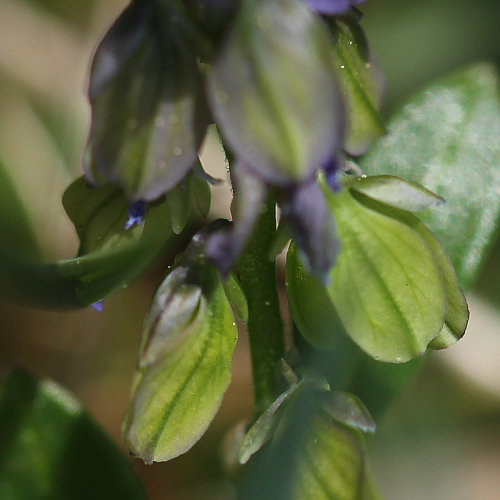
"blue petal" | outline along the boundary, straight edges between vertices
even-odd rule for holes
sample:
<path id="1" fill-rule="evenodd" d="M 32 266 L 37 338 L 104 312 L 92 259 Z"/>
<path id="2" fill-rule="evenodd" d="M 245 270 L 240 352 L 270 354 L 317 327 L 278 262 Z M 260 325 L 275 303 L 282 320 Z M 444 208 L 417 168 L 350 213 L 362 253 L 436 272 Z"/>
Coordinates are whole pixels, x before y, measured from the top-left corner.
<path id="1" fill-rule="evenodd" d="M 350 10 L 351 6 L 356 5 L 362 3 L 367 0 L 306 0 L 307 3 L 312 9 L 321 14 L 334 15 L 339 15 L 344 14 Z"/>
<path id="2" fill-rule="evenodd" d="M 99 301 L 92 304 L 91 303 L 91 307 L 97 311 L 97 312 L 102 313 L 103 311 L 103 300 L 101 300 Z"/>
<path id="3" fill-rule="evenodd" d="M 146 202 L 143 200 L 139 200 L 129 205 L 129 215 L 128 219 L 125 224 L 125 229 L 127 230 L 131 229 L 135 225 L 140 225 L 143 221 L 143 217 L 145 213 Z"/>
<path id="4" fill-rule="evenodd" d="M 282 207 L 282 214 L 288 222 L 292 230 L 293 238 L 301 254 L 302 259 L 309 272 L 325 283 L 327 282 L 330 268 L 334 265 L 337 256 L 340 250 L 340 242 L 337 236 L 335 222 L 327 204 L 322 191 L 315 179 L 295 187 L 287 192 L 285 202 Z"/>
<path id="5" fill-rule="evenodd" d="M 231 177 L 233 182 L 234 196 L 232 207 L 233 223 L 230 229 L 219 231 L 211 236 L 206 245 L 206 255 L 219 269 L 224 277 L 228 276 L 231 267 L 246 244 L 252 232 L 253 227 L 265 198 L 267 190 L 265 184 L 247 168 L 243 162 L 237 162 L 231 170 Z"/>
<path id="6" fill-rule="evenodd" d="M 337 157 L 331 159 L 324 165 L 323 169 L 325 173 L 325 179 L 328 185 L 332 190 L 334 192 L 339 192 L 341 188 L 340 177 L 340 173 L 342 169 L 342 164 L 341 160 Z"/>

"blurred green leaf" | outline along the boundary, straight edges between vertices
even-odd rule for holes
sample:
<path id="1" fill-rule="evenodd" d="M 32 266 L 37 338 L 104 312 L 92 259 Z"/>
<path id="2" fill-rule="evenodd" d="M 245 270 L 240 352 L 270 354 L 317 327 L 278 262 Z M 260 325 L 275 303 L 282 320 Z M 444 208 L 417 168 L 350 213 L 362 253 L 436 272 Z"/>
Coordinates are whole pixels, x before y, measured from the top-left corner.
<path id="1" fill-rule="evenodd" d="M 330 272 L 331 283 L 327 287 L 330 296 L 348 333 L 359 346 L 376 359 L 395 363 L 405 362 L 424 353 L 429 343 L 442 329 L 446 313 L 446 299 L 439 266 L 434 254 L 420 234 L 405 224 L 370 208 L 356 199 L 349 190 L 334 195 L 326 188 L 325 193 L 335 218 L 342 249 L 336 264 Z"/>
<path id="2" fill-rule="evenodd" d="M 5 500 L 89 500 L 107 500 L 113 498 L 136 500 L 147 499 L 144 490 L 127 459 L 111 439 L 82 408 L 73 396 L 51 380 L 38 380 L 24 370 L 15 369 L 3 384 L 0 401 L 0 425 L 2 429 L 0 436 L 0 499 Z"/>
<path id="3" fill-rule="evenodd" d="M 182 263 L 169 274 L 156 293 L 150 312 L 146 318 L 138 370 L 135 379 L 131 403 L 123 425 L 124 437 L 132 452 L 149 463 L 156 461 L 167 461 L 187 451 L 197 442 L 215 416 L 231 378 L 231 361 L 238 331 L 216 269 L 206 265 L 185 268 Z"/>
<path id="4" fill-rule="evenodd" d="M 363 153 L 374 140 L 384 134 L 385 128 L 378 111 L 381 99 L 383 87 L 383 74 L 370 53 L 365 35 L 356 20 L 346 17 L 344 18 L 335 18 L 330 24 L 330 28 L 335 39 L 333 54 L 334 65 L 344 97 L 347 114 L 347 134 L 345 147 L 348 152 L 355 155 Z"/>
<path id="5" fill-rule="evenodd" d="M 361 161 L 361 166 L 368 175 L 389 174 L 399 176 L 423 185 L 445 199 L 446 204 L 422 215 L 422 219 L 435 235 L 440 239 L 456 270 L 463 287 L 468 288 L 474 280 L 484 256 L 495 234 L 500 216 L 500 125 L 500 104 L 498 92 L 498 77 L 494 68 L 486 64 L 476 64 L 443 79 L 416 94 L 388 124 L 389 134 L 378 142 Z"/>
<path id="6" fill-rule="evenodd" d="M 45 263 L 26 253 L 31 250 L 30 228 L 25 217 L 22 202 L 13 190 L 12 184 L 7 181 L 0 184 L 0 199 L 9 204 L 0 215 L 0 229 L 12 236 L 3 241 L 0 250 L 2 261 L 0 268 L 0 287 L 5 298 L 41 307 L 61 309 L 80 307 L 93 303 L 125 287 L 142 273 L 158 254 L 168 241 L 171 245 L 170 250 L 177 246 L 179 240 L 173 236 L 168 209 L 165 203 L 150 207 L 145 217 L 144 226 L 126 233 L 121 225 L 126 213 L 126 205 L 114 189 L 107 186 L 100 190 L 88 190 L 84 179 L 80 178 L 71 185 L 65 196 L 65 202 L 74 218 L 85 249 L 92 249 L 90 253 L 72 259 L 62 260 L 52 263 Z M 0 175 L 8 179 L 0 164 Z M 83 207 L 77 203 L 85 201 L 91 203 Z M 185 232 L 193 231 L 191 226 Z M 26 250 L 17 252 L 17 248 Z"/>

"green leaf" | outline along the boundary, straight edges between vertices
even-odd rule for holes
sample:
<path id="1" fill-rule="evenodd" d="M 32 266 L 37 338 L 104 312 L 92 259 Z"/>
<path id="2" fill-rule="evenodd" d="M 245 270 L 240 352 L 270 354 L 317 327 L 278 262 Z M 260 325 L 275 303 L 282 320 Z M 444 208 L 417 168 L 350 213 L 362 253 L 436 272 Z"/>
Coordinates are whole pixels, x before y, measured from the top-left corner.
<path id="1" fill-rule="evenodd" d="M 439 205 L 445 202 L 444 199 L 419 185 L 398 177 L 386 175 L 381 175 L 377 176 L 363 176 L 346 180 L 345 184 L 352 189 L 362 193 L 366 196 L 380 202 L 406 211 L 415 212 Z"/>
<path id="2" fill-rule="evenodd" d="M 225 292 L 229 302 L 238 319 L 244 323 L 248 323 L 248 304 L 244 293 L 235 275 L 230 272 L 228 279 L 222 282 L 223 286 Z"/>
<path id="3" fill-rule="evenodd" d="M 348 189 L 337 195 L 325 188 L 325 193 L 336 220 L 338 232 L 343 249 L 330 273 L 331 283 L 328 287 L 329 294 L 349 335 L 364 350 L 376 359 L 396 363 L 405 362 L 424 353 L 428 344 L 442 329 L 446 314 L 446 298 L 438 262 L 431 248 L 418 232 L 401 222 L 370 208 L 357 200 Z"/>
<path id="4" fill-rule="evenodd" d="M 336 18 L 330 22 L 330 27 L 335 39 L 333 54 L 334 65 L 344 97 L 347 115 L 347 134 L 345 147 L 348 152 L 354 155 L 364 153 L 372 141 L 385 133 L 385 128 L 378 111 L 383 87 L 383 78 L 382 73 L 370 53 L 364 33 L 355 20 L 346 18 Z"/>
<path id="5" fill-rule="evenodd" d="M 376 426 L 370 414 L 365 406 L 357 396 L 349 393 L 338 391 L 325 391 L 319 395 L 320 405 L 325 412 L 337 422 L 361 431 L 371 433 L 375 432 Z"/>
<path id="6" fill-rule="evenodd" d="M 149 463 L 156 461 L 167 461 L 185 452 L 194 445 L 205 431 L 218 409 L 231 378 L 231 360 L 237 337 L 237 332 L 232 313 L 217 272 L 212 266 L 200 264 L 185 268 L 182 260 L 180 265 L 169 274 L 156 293 L 151 310 L 145 322 L 139 365 L 134 384 L 132 399 L 123 427 L 124 438 L 132 452 Z"/>
<path id="7" fill-rule="evenodd" d="M 261 449 L 263 445 L 271 439 L 274 430 L 278 424 L 281 415 L 278 411 L 296 390 L 301 384 L 296 384 L 276 398 L 270 406 L 262 413 L 254 424 L 250 428 L 245 435 L 241 444 L 239 451 L 239 460 L 240 464 L 245 464 L 255 453 Z"/>
<path id="8" fill-rule="evenodd" d="M 118 498 L 126 500 L 146 499 L 145 492 L 130 463 L 111 439 L 82 408 L 79 402 L 64 389 L 51 380 L 38 380 L 24 370 L 16 369 L 9 375 L 2 388 L 0 402 L 0 425 L 2 429 L 0 436 L 0 497 L 4 500 L 36 500 L 41 499 L 62 500 L 73 499 L 77 500 Z"/>
<path id="9" fill-rule="evenodd" d="M 399 176 L 423 185 L 445 199 L 446 204 L 423 215 L 422 219 L 443 244 L 456 270 L 462 286 L 467 288 L 473 283 L 481 263 L 498 227 L 500 212 L 500 143 L 500 107 L 498 93 L 498 78 L 495 68 L 487 64 L 475 64 L 441 80 L 416 94 L 388 124 L 389 134 L 378 142 L 361 161 L 362 168 L 368 174 L 389 174 Z"/>
<path id="10" fill-rule="evenodd" d="M 65 205 L 73 218 L 82 242 L 82 250 L 92 250 L 88 254 L 73 258 L 50 263 L 41 262 L 36 255 L 36 248 L 32 249 L 31 229 L 23 216 L 24 210 L 21 201 L 8 181 L 5 172 L 0 167 L 0 174 L 6 182 L 0 184 L 0 198 L 9 202 L 6 212 L 0 214 L 0 228 L 4 234 L 12 234 L 12 239 L 5 240 L 0 247 L 2 262 L 0 266 L 0 290 L 6 298 L 39 307 L 62 309 L 81 307 L 94 303 L 125 287 L 142 273 L 167 243 L 176 244 L 171 226 L 168 208 L 165 203 L 151 206 L 146 214 L 144 224 L 130 231 L 125 231 L 122 224 L 126 219 L 126 205 L 122 196 L 117 194 L 116 189 L 109 186 L 93 190 L 88 189 L 83 178 L 78 179 L 68 189 L 64 197 Z M 193 228 L 188 226 L 186 232 L 191 232 Z"/>

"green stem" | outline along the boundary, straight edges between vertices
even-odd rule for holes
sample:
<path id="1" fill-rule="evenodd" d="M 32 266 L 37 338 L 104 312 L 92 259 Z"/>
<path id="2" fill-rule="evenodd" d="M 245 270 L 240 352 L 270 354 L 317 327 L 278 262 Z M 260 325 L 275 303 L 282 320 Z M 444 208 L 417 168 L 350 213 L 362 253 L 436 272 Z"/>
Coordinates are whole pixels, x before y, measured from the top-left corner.
<path id="1" fill-rule="evenodd" d="M 249 311 L 248 326 L 253 374 L 256 414 L 260 415 L 272 402 L 277 396 L 279 391 L 278 387 L 277 366 L 284 353 L 284 337 L 282 320 L 280 312 L 276 278 L 276 265 L 274 259 L 270 260 L 268 253 L 276 231 L 275 202 L 270 196 L 261 215 L 257 221 L 251 238 L 244 252 L 240 258 L 237 265 L 242 287 L 247 299 Z"/>

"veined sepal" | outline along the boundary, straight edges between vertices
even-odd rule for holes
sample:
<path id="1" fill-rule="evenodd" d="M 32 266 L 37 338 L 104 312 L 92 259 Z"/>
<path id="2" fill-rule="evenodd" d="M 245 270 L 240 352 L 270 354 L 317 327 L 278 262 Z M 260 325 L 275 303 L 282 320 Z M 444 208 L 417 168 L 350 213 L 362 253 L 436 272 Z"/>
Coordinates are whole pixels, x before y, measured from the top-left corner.
<path id="1" fill-rule="evenodd" d="M 281 186 L 287 186 L 311 177 L 314 171 L 330 160 L 342 143 L 344 124 L 343 104 L 331 60 L 332 41 L 321 19 L 307 8 L 303 0 L 242 0 L 234 25 L 214 63 L 208 78 L 208 96 L 212 111 L 222 134 L 236 156 L 251 168 L 266 182 Z"/>
<path id="2" fill-rule="evenodd" d="M 345 189 L 339 194 L 333 194 L 325 186 L 324 191 L 336 220 L 338 233 L 342 244 L 342 250 L 335 265 L 330 272 L 330 283 L 325 287 L 306 272 L 292 245 L 287 260 L 287 290 L 293 318 L 301 332 L 314 346 L 321 348 L 333 347 L 336 334 L 345 330 L 362 349 L 377 360 L 400 363 L 422 355 L 428 347 L 444 348 L 457 340 L 464 334 L 468 319 L 467 305 L 452 266 L 439 242 L 427 228 L 412 213 L 379 202 L 351 189 Z M 423 193 L 430 201 L 434 198 Z"/>
<path id="3" fill-rule="evenodd" d="M 236 325 L 217 270 L 212 265 L 205 262 L 199 244 L 203 237 L 198 234 L 176 265 L 169 273 L 156 292 L 144 325 L 137 369 L 132 391 L 132 399 L 123 426 L 124 438 L 132 453 L 148 463 L 169 460 L 185 452 L 198 441 L 216 414 L 231 378 L 231 361 L 237 337 Z"/>
<path id="4" fill-rule="evenodd" d="M 178 12 L 173 13 L 167 4 L 134 0 L 125 10 L 110 29 L 97 49 L 91 71 L 89 94 L 92 111 L 91 127 L 84 165 L 89 182 L 100 184 L 105 179 L 122 187 L 129 200 L 154 200 L 177 185 L 197 163 L 197 152 L 204 137 L 208 121 L 208 114 L 195 54 L 179 25 L 190 22 L 187 18 L 180 21 Z"/>

